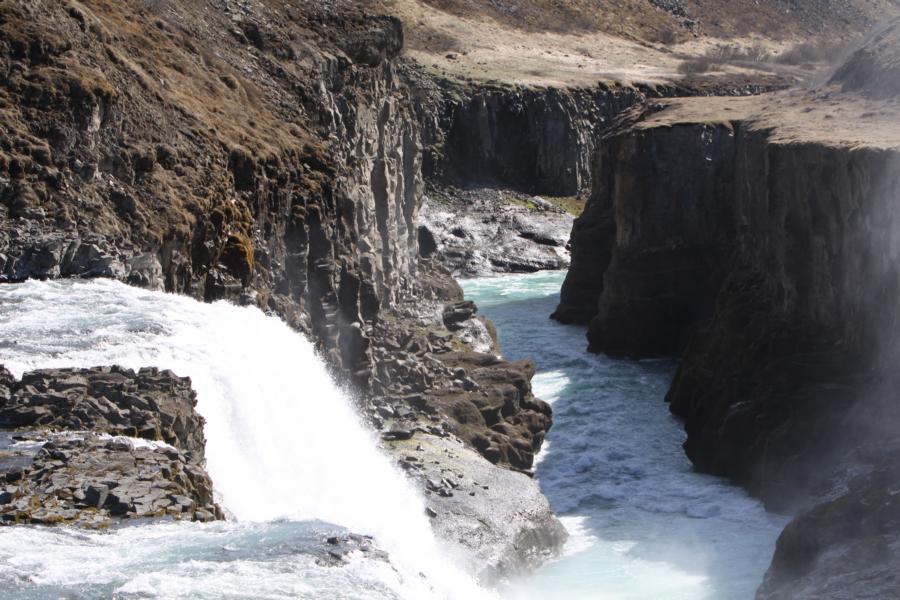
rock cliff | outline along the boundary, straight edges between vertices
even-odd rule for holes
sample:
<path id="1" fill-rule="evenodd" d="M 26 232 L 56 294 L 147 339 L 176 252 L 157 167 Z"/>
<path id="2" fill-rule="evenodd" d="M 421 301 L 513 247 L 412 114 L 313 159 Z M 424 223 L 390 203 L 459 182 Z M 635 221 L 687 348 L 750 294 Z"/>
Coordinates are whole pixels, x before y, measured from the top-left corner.
<path id="1" fill-rule="evenodd" d="M 474 182 L 538 194 L 573 196 L 590 189 L 591 176 L 590 161 L 598 132 L 620 112 L 644 98 L 647 90 L 634 87 L 598 86 L 594 89 L 486 88 L 469 88 L 451 85 L 439 95 L 431 122 L 426 119 L 425 137 L 428 149 L 425 156 L 425 176 L 451 183 L 470 184 Z"/>
<path id="2" fill-rule="evenodd" d="M 806 460 L 819 460 L 831 440 L 825 423 L 836 426 L 893 354 L 895 333 L 884 324 L 893 322 L 897 309 L 890 296 L 896 277 L 893 223 L 898 169 L 896 150 L 866 132 L 881 128 L 875 123 L 854 133 L 861 139 L 840 140 L 841 130 L 831 129 L 833 139 L 815 139 L 815 130 L 790 116 L 792 127 L 778 125 L 780 117 L 763 117 L 796 106 L 799 114 L 823 99 L 790 94 L 738 100 L 696 99 L 658 103 L 610 136 L 595 160 L 599 184 L 573 231 L 573 263 L 557 314 L 592 320 L 588 336 L 592 350 L 634 356 L 683 353 L 683 361 L 669 395 L 673 411 L 686 419 L 688 454 L 701 469 L 728 474 L 774 502 L 805 480 Z M 849 98 L 845 102 L 864 112 L 866 107 Z"/>
<path id="3" fill-rule="evenodd" d="M 224 1 L 208 5 L 189 3 L 3 3 L 1 14 L 4 135 L 0 163 L 3 233 L 0 243 L 3 278 L 10 282 L 30 277 L 105 276 L 211 300 L 226 298 L 259 304 L 316 337 L 333 362 L 365 383 L 372 367 L 361 325 L 392 301 L 415 268 L 415 218 L 420 188 L 418 131 L 405 88 L 399 83 L 392 60 L 403 43 L 398 21 L 365 16 L 350 9 L 339 13 L 319 9 Z"/>
<path id="4" fill-rule="evenodd" d="M 585 210 L 574 223 L 571 241 L 574 260 L 561 293 L 560 305 L 553 316 L 560 322 L 590 323 L 589 337 L 592 350 L 620 356 L 652 356 L 677 354 L 686 342 L 698 320 L 709 316 L 733 239 L 730 207 L 721 197 L 729 192 L 734 175 L 735 133 L 728 126 L 691 129 L 677 127 L 646 130 L 636 124 L 648 109 L 642 106 L 623 115 L 617 125 L 601 143 L 594 157 L 595 184 Z"/>
<path id="5" fill-rule="evenodd" d="M 859 75 L 855 63 L 878 69 L 889 37 L 896 37 L 897 23 L 862 47 L 824 88 L 808 92 L 793 92 L 741 99 L 701 98 L 650 102 L 628 114 L 603 142 L 596 156 L 593 194 L 573 230 L 573 262 L 556 316 L 562 320 L 590 321 L 590 349 L 625 356 L 680 355 L 683 360 L 667 397 L 673 412 L 685 420 L 685 450 L 698 469 L 727 476 L 781 511 L 806 507 L 784 533 L 760 598 L 787 598 L 891 596 L 891 549 L 896 540 L 890 492 L 898 483 L 889 465 L 896 462 L 898 412 L 893 373 L 897 358 L 900 275 L 896 226 L 900 204 L 900 135 L 895 104 L 883 102 L 886 79 Z"/>

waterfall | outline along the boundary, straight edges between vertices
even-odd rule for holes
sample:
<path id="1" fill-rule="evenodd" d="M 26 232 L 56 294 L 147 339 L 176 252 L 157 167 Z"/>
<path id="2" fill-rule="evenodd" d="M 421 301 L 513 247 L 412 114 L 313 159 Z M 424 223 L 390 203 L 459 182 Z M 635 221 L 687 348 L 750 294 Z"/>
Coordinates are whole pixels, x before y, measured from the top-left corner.
<path id="1" fill-rule="evenodd" d="M 408 597 L 476 597 L 483 593 L 469 576 L 449 565 L 425 515 L 423 500 L 389 459 L 377 450 L 374 436 L 365 429 L 346 394 L 335 385 L 309 341 L 279 320 L 252 308 L 223 303 L 205 304 L 186 297 L 132 288 L 114 281 L 99 280 L 88 282 L 33 282 L 0 287 L 0 362 L 17 376 L 35 368 L 82 367 L 116 364 L 133 369 L 154 365 L 191 378 L 198 397 L 198 412 L 206 418 L 207 464 L 220 503 L 238 522 L 323 521 L 375 537 L 376 544 L 388 552 L 393 566 L 403 577 Z"/>

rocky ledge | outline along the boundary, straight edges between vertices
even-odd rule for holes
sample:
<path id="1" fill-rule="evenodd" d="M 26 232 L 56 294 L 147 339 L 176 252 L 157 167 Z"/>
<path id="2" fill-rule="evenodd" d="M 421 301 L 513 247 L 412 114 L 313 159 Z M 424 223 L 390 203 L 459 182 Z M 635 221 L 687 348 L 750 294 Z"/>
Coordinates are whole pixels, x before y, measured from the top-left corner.
<path id="1" fill-rule="evenodd" d="M 388 448 L 406 472 L 424 489 L 427 513 L 432 519 L 434 529 L 441 538 L 462 549 L 461 555 L 468 557 L 470 568 L 482 582 L 489 584 L 513 575 L 527 573 L 556 555 L 569 535 L 553 514 L 546 499 L 535 482 L 522 473 L 495 468 L 455 436 L 440 436 L 419 433 L 412 439 L 392 442 Z"/>
<path id="2" fill-rule="evenodd" d="M 40 370 L 24 374 L 20 381 L 0 366 L 0 480 L 6 483 L 0 490 L 0 523 L 71 524 L 102 528 L 124 519 L 159 517 L 205 521 L 223 518 L 223 513 L 213 500 L 212 483 L 204 468 L 203 419 L 193 410 L 197 400 L 189 379 L 177 377 L 171 372 L 148 368 L 136 372 L 115 367 Z"/>
<path id="3" fill-rule="evenodd" d="M 558 270 L 569 266 L 568 241 L 574 218 L 567 209 L 577 211 L 581 204 L 576 198 L 548 199 L 508 190 L 485 188 L 462 189 L 451 187 L 432 186 L 420 210 L 418 236 L 420 255 L 440 260 L 456 277 L 470 277 L 512 272 L 534 272 L 540 270 Z"/>
<path id="4" fill-rule="evenodd" d="M 497 357 L 496 335 L 490 322 L 477 316 L 477 306 L 464 300 L 462 291 L 438 262 L 424 259 L 419 264 L 420 278 L 409 296 L 397 303 L 379 324 L 372 338 L 378 341 L 373 350 L 379 372 L 373 381 L 376 393 L 367 399 L 365 409 L 373 425 L 380 431 L 385 449 L 414 480 L 423 492 L 436 531 L 445 540 L 460 547 L 471 560 L 471 568 L 484 582 L 528 570 L 559 551 L 567 536 L 532 476 L 534 459 L 552 422 L 551 406 L 532 395 L 531 382 L 535 366 L 528 361 L 510 362 Z"/>

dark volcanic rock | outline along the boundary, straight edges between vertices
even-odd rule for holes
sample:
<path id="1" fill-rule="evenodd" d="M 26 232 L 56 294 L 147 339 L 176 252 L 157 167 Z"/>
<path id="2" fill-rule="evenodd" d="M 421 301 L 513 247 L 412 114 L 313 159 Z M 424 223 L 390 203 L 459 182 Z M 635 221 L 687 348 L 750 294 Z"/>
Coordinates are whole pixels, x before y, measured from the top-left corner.
<path id="1" fill-rule="evenodd" d="M 823 472 L 822 461 L 833 457 L 828 449 L 844 437 L 872 435 L 878 422 L 854 417 L 881 410 L 873 398 L 873 382 L 893 370 L 895 332 L 883 325 L 895 321 L 897 312 L 898 262 L 884 250 L 895 246 L 896 193 L 900 171 L 900 155 L 886 151 L 768 143 L 763 134 L 746 134 L 733 199 L 741 234 L 729 273 L 717 296 L 715 318 L 692 340 L 668 397 L 674 412 L 686 419 L 688 456 L 702 469 L 727 474 L 773 502 L 784 503 Z"/>
<path id="2" fill-rule="evenodd" d="M 161 3 L 0 3 L 0 105 L 5 127 L 0 139 L 0 281 L 76 276 L 109 278 L 204 299 L 253 303 L 308 335 L 337 373 L 351 379 L 370 415 L 396 437 L 453 436 L 454 420 L 425 401 L 433 391 L 451 389 L 462 395 L 481 394 L 474 376 L 456 377 L 457 365 L 444 365 L 439 353 L 493 350 L 496 334 L 489 323 L 476 317 L 460 320 L 452 333 L 442 323 L 443 305 L 464 300 L 448 271 L 419 266 L 417 213 L 422 199 L 422 135 L 413 95 L 397 64 L 403 34 L 396 19 L 368 16 L 353 2 L 198 2 L 171 0 Z M 197 454 L 177 428 L 135 391 L 87 398 L 91 385 L 80 383 L 65 391 L 41 379 L 46 389 L 24 390 L 5 413 L 12 422 L 59 427 L 73 425 L 166 439 L 181 452 Z M 517 473 L 506 488 L 510 498 L 527 495 L 534 510 L 490 540 L 515 556 L 516 529 L 559 527 L 537 487 Z M 518 428 L 515 411 L 504 417 L 516 431 L 483 450 L 502 466 L 529 465 L 539 434 L 549 426 L 549 414 L 538 423 Z M 141 497 L 109 490 L 103 505 L 118 516 L 138 514 Z M 499 478 L 511 476 L 471 451 L 472 460 Z M 84 453 L 119 451 L 87 442 Z M 100 480 L 91 483 L 91 501 L 101 501 Z M 46 400 L 27 408 L 24 400 L 42 394 Z M 191 509 L 192 518 L 206 518 L 209 508 Z M 479 526 L 486 537 L 498 524 Z M 425 283 L 431 296 L 418 294 Z M 475 536 L 461 527 L 456 534 Z"/>
<path id="3" fill-rule="evenodd" d="M 591 350 L 638 356 L 680 352 L 690 338 L 668 399 L 674 412 L 685 419 L 688 438 L 684 448 L 699 469 L 730 476 L 773 503 L 783 505 L 799 497 L 825 469 L 813 468 L 831 459 L 837 433 L 863 435 L 863 420 L 848 417 L 870 404 L 872 384 L 895 356 L 894 334 L 882 325 L 896 319 L 897 263 L 885 249 L 895 248 L 896 191 L 900 160 L 895 151 L 830 143 L 783 143 L 749 117 L 755 101 L 732 106 L 732 120 L 714 121 L 702 109 L 717 110 L 716 100 L 684 100 L 686 117 L 653 108 L 621 128 L 598 154 L 598 186 L 574 231 L 572 265 L 557 315 L 587 315 L 592 305 L 596 307 L 589 334 Z"/>
<path id="4" fill-rule="evenodd" d="M 20 382 L 10 381 L 11 399 L 0 405 L 0 425 L 17 429 L 0 437 L 0 449 L 6 457 L 0 463 L 0 472 L 7 483 L 0 499 L 0 524 L 25 523 L 43 524 L 72 523 L 90 527 L 105 527 L 113 520 L 126 518 L 165 517 L 206 521 L 224 517 L 213 499 L 212 483 L 204 468 L 203 419 L 193 410 L 196 400 L 188 379 L 176 377 L 171 372 L 144 368 L 138 372 L 115 368 L 45 370 L 26 373 Z"/>
<path id="5" fill-rule="evenodd" d="M 471 89 L 455 87 L 442 93 L 433 108 L 435 128 L 426 127 L 425 137 L 428 148 L 424 165 L 426 175 L 448 183 L 468 185 L 475 182 L 538 194 L 573 196 L 590 189 L 591 176 L 590 162 L 596 140 L 596 133 L 617 114 L 645 97 L 645 90 L 630 87 L 622 88 L 600 86 L 594 89 Z"/>
<path id="6" fill-rule="evenodd" d="M 463 302 L 462 291 L 439 263 L 424 259 L 419 266 L 420 277 L 411 297 L 398 303 L 374 331 L 373 353 L 379 370 L 373 381 L 376 392 L 366 408 L 372 422 L 381 429 L 385 447 L 422 488 L 433 515 L 432 523 L 441 536 L 475 558 L 471 568 L 487 581 L 531 569 L 559 551 L 567 535 L 534 480 L 530 477 L 534 456 L 551 424 L 551 408 L 530 393 L 534 366 L 529 362 L 510 363 L 497 357 L 496 333 L 490 323 L 473 315 L 474 306 Z M 461 307 L 460 316 L 470 316 L 449 330 L 443 323 L 446 306 Z"/>
<path id="7" fill-rule="evenodd" d="M 595 154 L 595 188 L 583 214 L 576 220 L 572 235 L 573 262 L 562 289 L 560 304 L 553 316 L 563 322 L 590 323 L 588 335 L 591 351 L 635 357 L 676 355 L 683 349 L 698 323 L 712 315 L 714 297 L 720 286 L 733 244 L 732 205 L 723 199 L 730 193 L 734 177 L 735 133 L 727 123 L 721 126 L 681 127 L 644 131 L 637 127 L 625 134 L 610 134 Z M 634 111 L 629 117 L 636 118 L 641 111 Z"/>
<path id="8" fill-rule="evenodd" d="M 137 372 L 117 367 L 103 367 L 91 369 L 53 369 L 28 372 L 14 386 L 9 400 L 0 407 L 0 428 L 39 428 L 55 430 L 92 431 L 165 442 L 184 451 L 190 456 L 202 456 L 205 443 L 203 432 L 204 419 L 195 412 L 196 396 L 188 379 L 175 376 L 171 371 L 145 367 Z"/>
<path id="9" fill-rule="evenodd" d="M 827 498 L 804 510 L 788 525 L 779 538 L 772 563 L 757 594 L 757 600 L 816 600 L 826 598 L 900 598 L 900 505 L 900 469 L 895 460 L 883 461 L 866 473 L 848 474 Z M 891 454 L 896 458 L 898 449 L 894 448 Z"/>
<path id="10" fill-rule="evenodd" d="M 0 151 L 0 281 L 72 276 L 116 278 L 134 284 L 206 298 L 249 299 L 318 339 L 326 358 L 365 387 L 372 370 L 364 328 L 402 289 L 404 280 L 414 275 L 416 253 L 415 220 L 421 188 L 419 131 L 408 90 L 399 79 L 394 62 L 404 39 L 397 19 L 367 16 L 349 2 L 265 4 L 225 1 L 219 3 L 167 2 L 156 12 L 150 3 L 114 3 L 91 8 L 53 3 L 4 3 L 0 9 L 0 88 L 5 126 Z"/>
<path id="11" fill-rule="evenodd" d="M 653 103 L 612 134 L 598 156 L 598 185 L 574 233 L 572 266 L 558 316 L 592 320 L 589 337 L 594 350 L 642 356 L 684 348 L 683 360 L 667 397 L 673 412 L 685 420 L 687 454 L 699 470 L 728 476 L 777 510 L 807 506 L 783 535 L 760 598 L 848 598 L 896 596 L 896 512 L 892 498 L 900 480 L 895 468 L 900 407 L 896 393 L 900 338 L 894 325 L 900 317 L 900 258 L 896 224 L 900 216 L 900 140 L 896 128 L 896 106 L 829 89 L 737 101 L 697 99 Z M 624 339 L 622 328 L 635 331 L 634 339 Z M 682 269 L 684 280 L 669 276 Z"/>
<path id="12" fill-rule="evenodd" d="M 435 290 L 424 277 L 415 299 L 396 307 L 398 319 L 382 322 L 375 337 L 379 342 L 374 349 L 378 371 L 375 381 L 378 394 L 369 410 L 380 425 L 386 439 L 395 440 L 407 438 L 409 432 L 422 432 L 440 435 L 455 435 L 491 462 L 509 468 L 530 472 L 534 458 L 552 424 L 552 412 L 549 405 L 532 395 L 531 382 L 536 367 L 529 361 L 509 362 L 497 357 L 496 332 L 477 316 L 474 303 L 462 300 L 460 287 Z M 445 272 L 441 267 L 429 261 L 423 261 L 419 272 Z M 415 314 L 420 325 L 410 330 L 410 322 Z"/>

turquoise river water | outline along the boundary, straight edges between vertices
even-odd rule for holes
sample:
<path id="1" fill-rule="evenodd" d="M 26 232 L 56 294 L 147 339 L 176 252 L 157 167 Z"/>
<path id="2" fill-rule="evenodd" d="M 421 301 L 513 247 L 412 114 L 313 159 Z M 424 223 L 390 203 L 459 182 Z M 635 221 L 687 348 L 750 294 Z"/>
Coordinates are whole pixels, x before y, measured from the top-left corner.
<path id="1" fill-rule="evenodd" d="M 554 406 L 554 424 L 537 466 L 537 479 L 572 536 L 563 557 L 521 581 L 511 582 L 503 596 L 520 600 L 549 598 L 615 600 L 751 600 L 770 562 L 776 538 L 786 519 L 766 512 L 761 503 L 719 478 L 695 473 L 681 448 L 684 437 L 682 425 L 669 413 L 664 397 L 677 365 L 668 360 L 626 361 L 586 353 L 585 327 L 559 325 L 548 318 L 557 304 L 564 271 L 474 279 L 462 282 L 466 293 L 497 326 L 505 359 L 533 359 L 538 367 L 533 391 Z"/>

